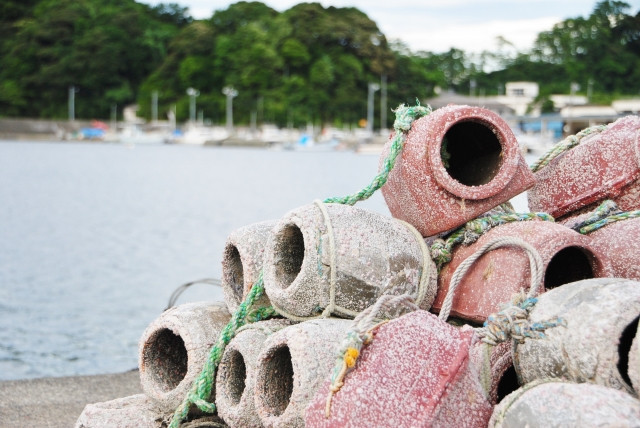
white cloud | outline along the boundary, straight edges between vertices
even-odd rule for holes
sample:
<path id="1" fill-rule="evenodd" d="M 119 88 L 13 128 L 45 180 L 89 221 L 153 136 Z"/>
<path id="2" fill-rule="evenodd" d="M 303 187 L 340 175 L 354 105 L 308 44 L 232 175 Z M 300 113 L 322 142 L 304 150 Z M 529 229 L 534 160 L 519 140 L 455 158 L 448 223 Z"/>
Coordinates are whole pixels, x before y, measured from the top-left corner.
<path id="1" fill-rule="evenodd" d="M 550 29 L 562 19 L 557 17 L 546 17 L 536 19 L 508 21 L 503 20 L 483 21 L 472 23 L 459 23 L 452 25 L 443 25 L 422 30 L 418 27 L 412 26 L 399 27 L 390 29 L 388 37 L 401 39 L 407 43 L 412 50 L 426 50 L 434 52 L 444 52 L 455 46 L 470 53 L 478 53 L 484 50 L 495 50 L 497 46 L 497 37 L 501 36 L 510 42 L 520 51 L 530 49 L 539 33 Z"/>

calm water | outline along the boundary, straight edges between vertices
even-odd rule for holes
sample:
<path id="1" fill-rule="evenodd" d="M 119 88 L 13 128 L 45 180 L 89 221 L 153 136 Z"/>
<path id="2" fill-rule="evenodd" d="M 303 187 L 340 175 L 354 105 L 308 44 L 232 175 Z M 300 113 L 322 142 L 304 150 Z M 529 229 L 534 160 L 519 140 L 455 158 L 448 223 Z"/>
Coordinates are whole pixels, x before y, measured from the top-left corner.
<path id="1" fill-rule="evenodd" d="M 280 218 L 286 211 L 320 198 L 349 194 L 365 186 L 376 173 L 378 156 L 341 152 L 317 153 L 178 146 L 137 146 L 133 148 L 110 144 L 84 144 L 0 142 L 0 380 L 10 379 L 117 372 L 137 367 L 137 343 L 147 325 L 163 311 L 172 291 L 181 284 L 196 279 L 221 276 L 221 256 L 226 237 L 233 229 L 258 221 Z M 220 289 L 202 283 L 186 291 L 178 301 L 223 300 Z M 389 214 L 380 193 L 358 206 Z"/>
<path id="2" fill-rule="evenodd" d="M 221 256 L 226 238 L 233 229 L 258 221 L 280 218 L 286 211 L 320 198 L 350 194 L 368 184 L 377 171 L 378 156 L 339 152 L 297 152 L 179 146 L 137 146 L 133 148 L 110 144 L 84 144 L 0 142 L 0 380 L 40 377 L 119 372 L 137 367 L 137 343 L 147 325 L 163 311 L 173 290 L 185 282 L 208 277 L 221 278 Z M 201 283 L 186 291 L 178 301 L 222 300 L 221 289 Z M 389 214 L 380 192 L 358 206 L 377 212 Z M 517 208 L 523 207 L 523 198 L 519 197 Z"/>

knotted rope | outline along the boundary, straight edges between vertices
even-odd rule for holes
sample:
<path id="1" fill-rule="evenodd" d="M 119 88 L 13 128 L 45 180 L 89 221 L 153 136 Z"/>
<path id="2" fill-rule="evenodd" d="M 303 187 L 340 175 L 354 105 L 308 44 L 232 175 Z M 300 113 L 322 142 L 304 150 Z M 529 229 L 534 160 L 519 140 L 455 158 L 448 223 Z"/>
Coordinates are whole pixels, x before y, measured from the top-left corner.
<path id="1" fill-rule="evenodd" d="M 552 160 L 581 143 L 582 139 L 590 135 L 599 133 L 607 129 L 607 125 L 599 125 L 584 129 L 576 134 L 571 136 L 569 136 L 555 145 L 538 160 L 532 164 L 530 168 L 532 172 L 536 172 L 549 164 Z"/>
<path id="2" fill-rule="evenodd" d="M 381 171 L 376 175 L 370 184 L 358 192 L 344 197 L 334 197 L 325 199 L 324 203 L 338 203 L 348 205 L 353 205 L 357 202 L 367 199 L 386 183 L 389 175 L 394 166 L 397 157 L 403 149 L 406 135 L 411 128 L 412 122 L 419 118 L 430 114 L 432 110 L 430 106 L 421 106 L 418 101 L 416 106 L 409 106 L 401 105 L 395 110 L 396 118 L 393 126 L 395 131 L 395 135 L 391 143 L 389 154 L 384 160 Z"/>
<path id="3" fill-rule="evenodd" d="M 468 222 L 463 226 L 452 233 L 446 239 L 436 239 L 431 246 L 431 256 L 439 270 L 447 263 L 451 261 L 454 246 L 461 244 L 468 245 L 474 242 L 485 233 L 492 228 L 503 224 L 518 221 L 526 221 L 535 220 L 554 221 L 553 217 L 546 213 L 526 213 L 504 212 L 505 213 L 491 214 L 477 218 Z"/>
<path id="4" fill-rule="evenodd" d="M 605 200 L 586 219 L 571 228 L 582 234 L 588 234 L 610 224 L 620 221 L 640 217 L 640 210 L 623 212 L 613 200 Z"/>
<path id="5" fill-rule="evenodd" d="M 338 349 L 336 363 L 332 372 L 330 389 L 326 400 L 325 415 L 329 419 L 332 399 L 344 384 L 344 378 L 349 371 L 354 368 L 362 347 L 372 341 L 374 330 L 391 318 L 400 316 L 404 313 L 414 311 L 419 309 L 410 295 L 383 295 L 371 306 L 360 313 L 353 321 L 353 326 Z M 388 313 L 391 309 L 395 313 Z M 385 318 L 381 320 L 381 316 Z"/>
<path id="6" fill-rule="evenodd" d="M 182 421 L 186 419 L 191 405 L 194 404 L 205 413 L 215 413 L 216 407 L 214 403 L 209 402 L 216 371 L 226 346 L 235 335 L 238 329 L 248 322 L 250 323 L 277 315 L 276 311 L 272 306 L 253 309 L 253 305 L 265 293 L 262 272 L 245 299 L 240 305 L 223 331 L 211 351 L 202 371 L 179 407 L 175 410 L 169 428 L 177 428 Z M 367 187 L 356 193 L 345 197 L 329 198 L 325 199 L 323 203 L 337 203 L 349 205 L 353 205 L 357 202 L 368 198 L 377 190 L 385 184 L 398 156 L 404 147 L 404 142 L 413 122 L 420 117 L 430 114 L 432 110 L 430 106 L 422 107 L 418 102 L 416 106 L 409 106 L 401 105 L 395 110 L 396 118 L 394 122 L 395 135 L 390 148 L 389 154 L 384 160 L 382 170 Z"/>
<path id="7" fill-rule="evenodd" d="M 455 292 L 462 279 L 470 267 L 482 256 L 486 253 L 500 247 L 509 246 L 519 247 L 525 251 L 529 260 L 530 270 L 530 283 L 527 295 L 522 291 L 514 296 L 512 302 L 504 306 L 500 312 L 490 315 L 485 322 L 483 327 L 476 331 L 485 343 L 491 345 L 496 345 L 511 338 L 520 341 L 526 338 L 543 338 L 545 329 L 565 324 L 564 320 L 560 318 L 543 322 L 531 323 L 528 319 L 530 311 L 537 301 L 536 297 L 542 284 L 543 270 L 543 262 L 537 250 L 532 246 L 519 238 L 509 237 L 503 237 L 494 240 L 484 245 L 475 253 L 464 261 L 455 271 L 450 282 L 449 288 L 438 317 L 445 322 L 448 318 L 450 313 Z"/>

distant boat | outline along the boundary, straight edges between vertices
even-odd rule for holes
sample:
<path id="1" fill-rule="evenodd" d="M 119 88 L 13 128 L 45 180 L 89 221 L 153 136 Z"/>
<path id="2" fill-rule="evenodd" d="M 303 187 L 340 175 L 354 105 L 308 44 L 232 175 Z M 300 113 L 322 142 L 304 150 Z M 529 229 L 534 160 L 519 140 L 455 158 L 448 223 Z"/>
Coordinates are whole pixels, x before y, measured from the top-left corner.
<path id="1" fill-rule="evenodd" d="M 177 130 L 165 141 L 167 142 L 177 144 L 185 144 L 196 145 L 213 144 L 221 142 L 230 136 L 226 129 L 221 127 L 190 126 L 184 132 Z"/>
<path id="2" fill-rule="evenodd" d="M 122 130 L 117 136 L 117 141 L 123 144 L 130 145 L 144 145 L 163 144 L 168 136 L 167 132 L 157 131 L 144 131 L 138 126 L 132 125 L 134 126 L 129 126 Z"/>

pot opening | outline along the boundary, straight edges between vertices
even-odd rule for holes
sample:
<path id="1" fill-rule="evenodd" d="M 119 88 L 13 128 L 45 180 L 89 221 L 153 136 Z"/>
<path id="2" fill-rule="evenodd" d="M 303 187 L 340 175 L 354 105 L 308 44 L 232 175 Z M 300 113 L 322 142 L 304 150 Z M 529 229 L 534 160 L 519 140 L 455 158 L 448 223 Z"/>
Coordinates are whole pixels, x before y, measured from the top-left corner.
<path id="1" fill-rule="evenodd" d="M 462 121 L 453 125 L 446 133 L 441 144 L 441 158 L 447 172 L 453 179 L 466 186 L 477 186 L 489 183 L 499 171 L 502 163 L 503 152 L 501 143 L 492 130 L 484 124 L 473 121 Z"/>
<path id="2" fill-rule="evenodd" d="M 509 394 L 515 391 L 520 387 L 518 379 L 517 373 L 514 366 L 510 365 L 508 369 L 503 373 L 498 383 L 497 390 L 497 402 L 499 402 L 505 397 Z"/>
<path id="3" fill-rule="evenodd" d="M 143 359 L 142 366 L 149 377 L 163 392 L 168 392 L 176 388 L 186 375 L 188 358 L 187 351 L 183 340 L 180 336 L 175 334 L 168 327 L 157 331 L 150 337 L 143 350 Z"/>
<path id="4" fill-rule="evenodd" d="M 304 237 L 299 227 L 294 224 L 288 224 L 275 236 L 276 244 L 274 249 L 275 253 L 275 269 L 277 281 L 281 288 L 285 289 L 290 286 L 300 272 L 305 255 Z"/>
<path id="5" fill-rule="evenodd" d="M 581 280 L 586 279 L 594 278 L 594 274 L 590 259 L 590 254 L 583 248 L 575 246 L 571 246 L 562 249 L 553 256 L 548 265 L 545 273 L 544 282 L 545 289 L 549 290 L 564 284 Z"/>
<path id="6" fill-rule="evenodd" d="M 270 359 L 265 359 L 265 363 L 262 369 L 262 373 L 260 377 L 261 391 L 259 398 L 262 402 L 263 406 L 267 409 L 271 415 L 278 416 L 282 415 L 289 404 L 293 390 L 294 381 L 293 377 L 294 373 L 293 368 L 290 351 L 287 345 L 283 345 L 272 351 Z"/>
<path id="7" fill-rule="evenodd" d="M 636 335 L 640 318 L 640 316 L 634 319 L 624 330 L 620 338 L 618 346 L 618 354 L 619 358 L 617 366 L 620 374 L 629 387 L 633 386 L 628 373 L 629 353 L 631 349 L 633 341 Z"/>
<path id="8" fill-rule="evenodd" d="M 228 375 L 226 378 L 226 387 L 228 395 L 232 404 L 237 405 L 240 401 L 246 385 L 246 368 L 245 361 L 241 353 L 236 350 L 232 350 L 227 362 L 228 366 Z"/>
<path id="9" fill-rule="evenodd" d="M 225 248 L 223 264 L 225 282 L 231 286 L 234 294 L 237 298 L 239 302 L 243 300 L 244 288 L 244 277 L 243 266 L 239 251 L 235 245 L 230 244 Z"/>

